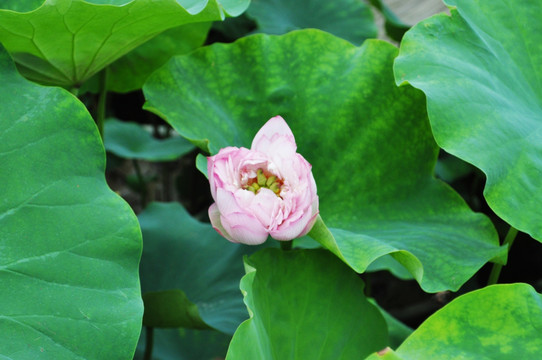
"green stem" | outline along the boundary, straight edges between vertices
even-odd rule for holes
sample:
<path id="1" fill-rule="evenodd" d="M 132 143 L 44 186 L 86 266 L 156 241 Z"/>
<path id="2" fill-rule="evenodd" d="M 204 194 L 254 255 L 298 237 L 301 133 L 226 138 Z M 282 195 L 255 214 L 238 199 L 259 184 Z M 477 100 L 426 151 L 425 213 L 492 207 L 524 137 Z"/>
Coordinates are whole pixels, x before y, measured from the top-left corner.
<path id="1" fill-rule="evenodd" d="M 504 265 L 500 264 L 494 263 L 489 277 L 488 284 L 488 285 L 492 285 L 497 283 L 503 266 Z M 518 230 L 511 226 L 504 240 L 503 245 L 507 245 L 508 247 L 508 254 L 515 239 L 518 232 Z"/>
<path id="2" fill-rule="evenodd" d="M 100 135 L 103 141 L 104 131 L 104 126 L 106 105 L 107 91 L 107 86 L 108 68 L 104 68 L 101 72 L 99 76 L 99 94 L 96 114 L 96 118 L 95 120 L 99 130 Z"/>
<path id="3" fill-rule="evenodd" d="M 291 241 L 280 241 L 280 245 L 282 250 L 284 251 L 288 251 L 292 249 L 293 244 L 293 240 L 289 240 Z"/>
<path id="4" fill-rule="evenodd" d="M 146 338 L 144 355 L 143 359 L 146 360 L 150 360 L 152 359 L 152 355 L 154 339 L 154 334 L 153 332 L 154 328 L 149 326 L 145 326 L 146 332 Z"/>
<path id="5" fill-rule="evenodd" d="M 147 186 L 144 179 L 140 168 L 139 163 L 136 159 L 133 159 L 133 163 L 136 174 L 138 180 L 138 184 L 140 188 L 141 203 L 143 208 L 147 207 L 146 206 L 147 192 Z"/>

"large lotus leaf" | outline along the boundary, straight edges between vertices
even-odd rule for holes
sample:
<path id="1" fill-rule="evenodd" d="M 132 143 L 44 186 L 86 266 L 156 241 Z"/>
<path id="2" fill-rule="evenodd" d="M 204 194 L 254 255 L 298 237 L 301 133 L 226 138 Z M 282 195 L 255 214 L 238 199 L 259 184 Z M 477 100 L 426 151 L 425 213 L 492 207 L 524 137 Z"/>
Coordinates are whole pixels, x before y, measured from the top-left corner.
<path id="1" fill-rule="evenodd" d="M 491 286 L 459 297 L 427 319 L 395 352 L 395 358 L 405 360 L 432 359 L 497 359 L 501 360 L 538 359 L 542 350 L 542 297 L 528 284 L 508 284 Z M 377 359 L 380 357 L 374 356 L 370 359 Z"/>
<path id="2" fill-rule="evenodd" d="M 286 359 L 359 359 L 385 347 L 387 339 L 386 324 L 378 309 L 368 302 L 363 293 L 363 281 L 347 266 L 326 250 L 302 250 L 284 251 L 277 249 L 265 249 L 258 252 L 245 261 L 248 272 L 241 281 L 241 287 L 251 318 L 240 325 L 233 336 L 226 359 L 236 360 L 249 359 L 275 360 Z"/>
<path id="3" fill-rule="evenodd" d="M 248 317 L 238 286 L 240 280 L 244 273 L 242 256 L 256 249 L 241 245 L 230 243 L 219 235 L 210 225 L 199 222 L 190 216 L 179 203 L 152 203 L 139 215 L 139 219 L 144 238 L 144 248 L 140 268 L 142 290 L 145 294 L 151 292 L 162 292 L 164 299 L 163 305 L 156 301 L 152 302 L 157 306 L 166 306 L 172 309 L 172 318 L 179 316 L 173 312 L 172 300 L 165 297 L 165 293 L 172 290 L 182 290 L 191 304 L 196 304 L 199 315 L 205 324 L 223 332 L 232 334 L 240 323 Z"/>
<path id="4" fill-rule="evenodd" d="M 337 244 L 331 243 L 327 246 L 357 271 L 362 272 L 376 259 L 390 253 L 415 276 L 425 290 L 432 291 L 458 288 L 487 261 L 500 253 L 496 232 L 486 216 L 472 213 L 461 198 L 447 186 L 432 176 L 438 150 L 433 140 L 427 119 L 423 94 L 412 87 L 396 87 L 391 67 L 398 49 L 383 41 L 367 40 L 361 48 L 319 30 L 303 30 L 280 36 L 256 35 L 244 38 L 232 44 L 215 44 L 175 58 L 151 76 L 144 87 L 147 102 L 146 107 L 162 116 L 182 135 L 213 153 L 226 146 L 242 146 L 249 147 L 256 132 L 270 117 L 279 114 L 285 118 L 295 134 L 299 151 L 311 162 L 319 193 L 321 215 L 333 230 Z"/>
<path id="5" fill-rule="evenodd" d="M 207 22 L 203 23 L 192 23 L 167 30 L 141 45 L 109 65 L 107 79 L 107 90 L 122 93 L 133 91 L 141 88 L 148 77 L 152 72 L 164 64 L 173 56 L 187 53 L 195 49 L 203 44 L 208 34 L 211 24 Z M 99 92 L 99 82 L 100 75 L 97 74 L 83 84 L 81 91 L 89 90 L 95 92 Z"/>
<path id="6" fill-rule="evenodd" d="M 141 327 L 143 308 L 139 289 L 138 266 L 141 250 L 141 235 L 136 217 L 126 203 L 107 187 L 104 177 L 105 155 L 96 126 L 85 108 L 73 95 L 62 89 L 42 87 L 26 80 L 16 73 L 14 65 L 5 50 L 0 47 L 0 158 L 2 193 L 0 204 L 0 281 L 2 288 L 0 295 L 0 359 L 127 359 L 132 356 Z"/>
<path id="7" fill-rule="evenodd" d="M 539 40 L 542 26 L 539 16 L 542 11 L 542 1 L 493 1 L 446 0 L 451 9 L 451 16 L 439 15 L 423 21 L 405 35 L 395 67 L 396 79 L 398 83 L 408 82 L 426 93 L 429 117 L 436 140 L 445 150 L 481 169 L 487 176 L 484 194 L 489 206 L 502 218 L 516 228 L 542 241 L 542 214 L 539 207 L 542 202 L 542 77 L 542 44 Z"/>
<path id="8" fill-rule="evenodd" d="M 227 14 L 234 16 L 244 12 L 250 0 L 164 0 L 160 1 L 148 0 L 46 0 L 41 6 L 29 12 L 22 13 L 10 10 L 0 10 L 0 41 L 13 56 L 21 72 L 30 79 L 47 84 L 60 85 L 68 87 L 78 85 L 114 61 L 165 30 L 189 23 L 220 20 Z M 9 9 L 21 9 L 20 0 L 3 1 L 2 7 Z M 35 5 L 35 1 L 30 2 Z"/>
<path id="9" fill-rule="evenodd" d="M 361 44 L 365 39 L 377 37 L 377 30 L 371 10 L 364 2 L 357 0 L 337 0 L 333 1 L 309 0 L 300 0 L 296 1 L 286 0 L 253 0 L 246 13 L 257 22 L 259 31 L 270 34 L 283 34 L 295 30 L 307 28 L 313 28 L 320 29 L 345 39 L 357 45 Z"/>
<path id="10" fill-rule="evenodd" d="M 106 121 L 104 127 L 104 145 L 107 151 L 111 152 L 118 156 L 131 159 L 142 159 L 150 161 L 162 161 L 173 160 L 193 150 L 194 146 L 184 138 L 177 136 L 161 140 L 153 138 L 152 135 L 138 124 L 129 122 L 124 122 L 111 118 Z"/>

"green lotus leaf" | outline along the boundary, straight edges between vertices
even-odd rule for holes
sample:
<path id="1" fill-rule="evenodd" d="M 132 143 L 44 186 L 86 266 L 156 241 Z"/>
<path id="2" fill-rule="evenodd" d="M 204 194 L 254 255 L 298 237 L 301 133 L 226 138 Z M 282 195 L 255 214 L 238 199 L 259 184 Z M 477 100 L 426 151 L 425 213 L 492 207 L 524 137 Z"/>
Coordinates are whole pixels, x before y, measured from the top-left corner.
<path id="1" fill-rule="evenodd" d="M 120 157 L 131 159 L 142 159 L 150 161 L 160 161 L 173 160 L 193 150 L 194 146 L 185 139 L 177 136 L 161 140 L 153 138 L 152 135 L 136 123 L 124 122 L 114 119 L 109 119 L 105 122 L 104 129 L 104 145 L 107 151 L 109 151 Z"/>
<path id="2" fill-rule="evenodd" d="M 429 118 L 437 143 L 448 152 L 474 165 L 488 176 L 483 194 L 493 211 L 512 226 L 542 242 L 542 216 L 540 210 L 542 199 L 542 90 L 541 81 L 542 45 L 538 36 L 542 31 L 542 24 L 538 16 L 542 11 L 542 3 L 538 1 L 517 2 L 512 0 L 490 1 L 446 0 L 452 15 L 438 15 L 421 22 L 405 35 L 395 66 L 396 83 L 407 82 L 426 93 Z"/>
<path id="3" fill-rule="evenodd" d="M 18 12 L 9 9 L 28 11 L 38 3 L 32 0 L 28 6 L 19 5 L 20 0 L 9 0 L 2 5 L 5 10 L 0 10 L 0 41 L 14 58 L 22 74 L 37 82 L 67 87 L 78 86 L 111 63 L 165 30 L 191 23 L 221 20 L 227 15 L 236 16 L 243 12 L 248 5 L 249 0 L 164 0 L 160 1 L 148 0 L 88 0 L 46 0 L 38 7 L 28 12 Z"/>
<path id="4" fill-rule="evenodd" d="M 173 56 L 187 53 L 202 45 L 206 39 L 211 25 L 208 21 L 204 23 L 192 23 L 167 30 L 141 45 L 114 62 L 108 66 L 107 85 L 107 90 L 119 93 L 124 93 L 140 89 L 150 74 L 158 68 L 163 65 Z M 97 74 L 83 84 L 79 93 L 87 91 L 98 92 L 99 88 L 100 76 Z"/>
<path id="5" fill-rule="evenodd" d="M 386 270 L 392 273 L 394 276 L 403 280 L 410 280 L 415 279 L 410 272 L 396 260 L 391 255 L 387 255 L 379 258 L 373 262 L 368 266 L 366 271 L 371 272 L 382 270 Z"/>
<path id="6" fill-rule="evenodd" d="M 26 80 L 16 72 L 14 64 L 5 50 L 0 47 L 0 153 L 2 196 L 0 207 L 0 280 L 3 289 L 0 295 L 0 359 L 129 359 L 133 354 L 140 331 L 143 309 L 139 287 L 138 266 L 142 244 L 138 222 L 130 207 L 107 186 L 104 178 L 105 154 L 97 128 L 84 106 L 70 93 L 62 89 L 39 86 Z"/>
<path id="7" fill-rule="evenodd" d="M 184 25 L 174 28 L 165 31 L 154 38 L 133 50 L 110 65 L 107 85 L 109 90 L 117 92 L 127 92 L 136 90 L 141 88 L 148 77 L 151 73 L 164 64 L 173 56 L 187 53 L 202 45 L 206 40 L 211 24 L 209 21 L 202 23 L 195 23 Z"/>
<path id="8" fill-rule="evenodd" d="M 433 177 L 438 148 L 433 139 L 427 118 L 423 93 L 410 87 L 396 87 L 391 67 L 398 50 L 384 41 L 368 40 L 360 47 L 356 47 L 344 40 L 317 30 L 302 30 L 280 36 L 256 35 L 241 39 L 232 44 L 215 44 L 172 59 L 168 64 L 151 75 L 143 89 L 147 100 L 145 107 L 163 117 L 182 135 L 212 154 L 227 146 L 249 147 L 256 132 L 270 117 L 280 114 L 286 119 L 296 137 L 299 152 L 311 163 L 318 188 L 321 216 L 332 229 L 332 236 L 326 246 L 358 272 L 366 271 L 368 264 L 389 253 L 413 274 L 425 291 L 456 290 L 487 261 L 502 254 L 494 227 L 484 215 L 472 213 L 462 199 L 446 185 Z"/>
<path id="9" fill-rule="evenodd" d="M 427 319 L 416 331 L 412 333 L 396 351 L 391 359 L 413 360 L 424 359 L 440 359 L 444 360 L 461 359 L 497 359 L 501 360 L 536 359 L 542 351 L 542 339 L 539 334 L 542 327 L 542 297 L 528 284 L 508 284 L 506 285 L 495 285 L 463 295 L 450 303 Z M 368 359 L 374 360 L 387 358 L 374 355 Z"/>
<path id="10" fill-rule="evenodd" d="M 271 360 L 304 358 L 309 359 L 359 359 L 385 347 L 387 339 L 386 323 L 379 310 L 366 299 L 363 292 L 364 282 L 347 266 L 326 250 L 300 250 L 284 251 L 277 249 L 263 249 L 244 261 L 249 272 L 241 279 L 241 287 L 251 318 L 242 323 L 236 331 L 231 342 L 226 359 L 252 359 Z"/>
<path id="11" fill-rule="evenodd" d="M 354 44 L 358 45 L 368 38 L 376 38 L 377 30 L 371 10 L 364 2 L 356 0 L 337 0 L 333 1 L 305 0 L 292 1 L 288 0 L 253 0 L 246 13 L 255 20 L 258 26 L 258 31 L 270 34 L 283 34 L 295 30 L 309 28 L 319 29 L 330 33 L 347 40 Z"/>
<path id="12" fill-rule="evenodd" d="M 216 331 L 180 329 L 168 329 L 154 328 L 153 333 L 154 340 L 153 343 L 152 360 L 213 360 L 224 359 L 232 336 Z M 136 360 L 144 360 L 144 355 L 146 342 L 145 338 L 147 330 L 144 327 L 134 358 Z"/>
<path id="13" fill-rule="evenodd" d="M 171 319 L 179 318 L 178 309 L 184 305 L 188 314 L 187 318 L 195 324 L 194 328 L 201 328 L 203 324 L 228 334 L 232 334 L 240 323 L 248 317 L 238 286 L 244 272 L 242 256 L 257 249 L 229 242 L 220 236 L 210 225 L 199 222 L 190 216 L 179 203 L 151 203 L 139 216 L 144 242 L 144 248 L 140 268 L 141 284 L 144 298 L 150 294 L 161 292 L 162 299 L 155 298 L 152 303 L 145 301 L 145 305 L 152 305 L 171 309 Z M 162 326 L 172 327 L 173 319 L 168 324 L 166 316 L 160 308 L 152 311 L 161 317 Z M 178 292 L 172 290 L 182 291 L 187 299 L 179 299 Z M 194 315 L 199 313 L 200 321 Z M 152 325 L 159 325 L 155 321 Z"/>

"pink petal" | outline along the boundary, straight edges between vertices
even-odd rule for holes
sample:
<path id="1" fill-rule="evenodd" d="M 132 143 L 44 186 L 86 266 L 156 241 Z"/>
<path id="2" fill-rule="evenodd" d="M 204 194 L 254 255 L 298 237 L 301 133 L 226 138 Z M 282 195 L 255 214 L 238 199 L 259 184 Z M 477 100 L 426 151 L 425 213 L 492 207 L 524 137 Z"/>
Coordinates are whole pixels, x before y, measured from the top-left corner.
<path id="1" fill-rule="evenodd" d="M 227 215 L 233 213 L 237 213 L 244 212 L 244 208 L 238 203 L 234 195 L 230 192 L 221 188 L 217 189 L 216 203 L 220 213 L 223 215 Z M 246 190 L 241 190 L 244 191 Z"/>
<path id="2" fill-rule="evenodd" d="M 267 239 L 268 233 L 256 218 L 250 214 L 244 213 L 232 213 L 228 215 L 221 215 L 221 223 L 228 234 L 237 242 L 249 245 L 256 245 L 264 243 Z"/>
<path id="3" fill-rule="evenodd" d="M 220 213 L 218 210 L 218 206 L 214 202 L 209 208 L 208 212 L 211 223 L 214 229 L 222 236 L 228 240 L 232 242 L 237 243 L 226 231 L 223 226 L 220 217 Z"/>
<path id="4" fill-rule="evenodd" d="M 270 190 L 266 188 L 262 188 L 256 196 L 255 195 L 249 209 L 266 229 L 270 229 L 271 227 L 275 227 L 278 222 L 279 225 L 282 221 L 282 216 L 278 215 L 278 211 L 280 204 L 280 198 L 276 196 L 276 194 Z"/>
<path id="5" fill-rule="evenodd" d="M 290 215 L 277 229 L 270 231 L 270 235 L 277 240 L 291 240 L 305 235 L 309 232 L 313 225 L 319 212 L 318 209 L 318 198 L 316 195 L 310 207 L 301 213 L 295 213 Z"/>
<path id="6" fill-rule="evenodd" d="M 228 234 L 233 241 L 251 245 L 264 243 L 268 236 L 268 232 L 255 215 L 249 212 L 250 210 L 240 206 L 237 198 L 230 192 L 218 187 L 217 192 L 216 206 L 220 214 L 220 223 L 226 234 Z M 244 190 L 237 190 L 249 194 L 251 192 Z"/>
<path id="7" fill-rule="evenodd" d="M 304 229 L 308 223 L 311 218 L 311 213 L 308 211 L 304 213 L 303 212 L 301 217 L 295 220 L 291 219 L 286 219 L 277 229 L 270 231 L 270 235 L 277 240 L 291 240 L 297 238 Z"/>
<path id="8" fill-rule="evenodd" d="M 223 187 L 229 184 L 235 183 L 235 175 L 233 167 L 234 165 L 232 159 L 237 159 L 246 153 L 249 149 L 233 147 L 227 147 L 220 150 L 218 154 L 207 158 L 208 161 L 207 165 L 207 169 L 211 192 L 213 198 L 216 202 L 216 191 L 218 187 Z"/>
<path id="9" fill-rule="evenodd" d="M 254 137 L 251 147 L 251 150 L 259 151 L 270 155 L 274 151 L 280 149 L 279 144 L 280 142 L 282 146 L 287 145 L 288 150 L 293 149 L 294 154 L 297 147 L 296 147 L 294 135 L 283 118 L 279 116 L 276 116 L 267 121 Z"/>
<path id="10" fill-rule="evenodd" d="M 303 230 L 299 235 L 299 237 L 306 235 L 312 228 L 313 227 L 318 215 L 319 215 L 318 205 L 318 201 L 316 201 L 316 206 L 312 208 L 316 210 L 314 212 L 313 210 L 313 215 Z"/>
<path id="11" fill-rule="evenodd" d="M 265 153 L 272 161 L 276 163 L 280 169 L 282 162 L 290 160 L 296 155 L 297 146 L 293 138 L 289 138 L 282 136 L 276 136 L 269 140 L 264 138 L 260 141 L 259 146 L 259 151 Z"/>

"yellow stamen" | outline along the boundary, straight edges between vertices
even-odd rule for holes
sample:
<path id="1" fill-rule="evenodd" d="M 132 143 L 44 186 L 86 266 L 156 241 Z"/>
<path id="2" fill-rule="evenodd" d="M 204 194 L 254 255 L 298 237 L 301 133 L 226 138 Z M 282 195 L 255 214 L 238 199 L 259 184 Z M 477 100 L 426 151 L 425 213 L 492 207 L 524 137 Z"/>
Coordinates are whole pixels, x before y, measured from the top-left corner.
<path id="1" fill-rule="evenodd" d="M 274 183 L 268 188 L 276 194 L 278 194 L 280 191 L 279 184 L 276 182 Z"/>
<path id="2" fill-rule="evenodd" d="M 266 184 L 266 186 L 269 187 L 276 181 L 277 177 L 275 176 L 271 176 L 267 179 Z"/>
<path id="3" fill-rule="evenodd" d="M 248 182 L 243 188 L 257 194 L 261 188 L 267 188 L 274 192 L 278 196 L 279 196 L 282 184 L 282 181 L 275 176 L 268 173 L 269 177 L 264 173 L 263 169 L 259 168 L 261 169 L 257 169 L 255 178 L 251 178 Z"/>
<path id="4" fill-rule="evenodd" d="M 258 169 L 257 172 L 257 181 L 258 185 L 263 186 L 267 185 L 266 184 L 267 179 L 265 175 L 264 176 L 263 171 L 262 169 Z"/>

